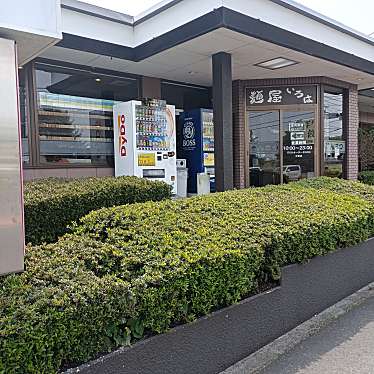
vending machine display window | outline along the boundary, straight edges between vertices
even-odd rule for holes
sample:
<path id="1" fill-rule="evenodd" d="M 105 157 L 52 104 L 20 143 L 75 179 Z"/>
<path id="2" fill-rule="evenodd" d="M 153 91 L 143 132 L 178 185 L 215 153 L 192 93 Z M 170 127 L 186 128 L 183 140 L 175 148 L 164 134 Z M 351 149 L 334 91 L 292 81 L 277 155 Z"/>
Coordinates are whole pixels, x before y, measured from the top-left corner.
<path id="1" fill-rule="evenodd" d="M 168 134 L 168 125 L 165 107 L 158 105 L 145 105 L 141 104 L 136 106 L 136 128 L 137 136 L 136 141 L 138 150 L 159 151 L 168 151 L 170 147 L 170 140 Z"/>

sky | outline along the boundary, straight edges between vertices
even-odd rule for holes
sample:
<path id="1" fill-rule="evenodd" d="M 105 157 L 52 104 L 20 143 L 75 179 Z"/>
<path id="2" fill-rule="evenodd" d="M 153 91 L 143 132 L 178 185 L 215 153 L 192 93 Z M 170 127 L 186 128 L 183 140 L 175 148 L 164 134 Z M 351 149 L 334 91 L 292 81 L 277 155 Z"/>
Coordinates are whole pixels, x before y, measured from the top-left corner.
<path id="1" fill-rule="evenodd" d="M 373 21 L 374 7 L 374 0 L 298 0 L 298 2 L 329 17 L 334 19 L 352 28 L 367 34 L 374 33 L 374 25 Z M 160 1 L 158 0 L 82 0 L 82 1 L 113 10 L 132 15 L 136 15 L 156 4 Z"/>

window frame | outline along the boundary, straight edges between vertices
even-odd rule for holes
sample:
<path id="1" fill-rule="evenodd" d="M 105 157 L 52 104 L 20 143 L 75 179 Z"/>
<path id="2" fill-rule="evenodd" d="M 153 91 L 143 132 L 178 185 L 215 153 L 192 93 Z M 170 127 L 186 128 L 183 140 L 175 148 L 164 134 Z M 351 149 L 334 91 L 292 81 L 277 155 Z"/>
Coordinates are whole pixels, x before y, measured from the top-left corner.
<path id="1" fill-rule="evenodd" d="M 284 128 L 283 112 L 297 112 L 310 111 L 314 112 L 315 147 L 313 156 L 314 170 L 315 176 L 318 176 L 319 167 L 318 155 L 319 151 L 317 146 L 319 142 L 320 132 L 319 128 L 320 126 L 320 114 L 319 116 L 320 107 L 318 103 L 310 105 L 297 104 L 291 105 L 264 105 L 263 107 L 251 109 L 249 106 L 246 106 L 245 115 L 246 162 L 247 166 L 245 170 L 246 180 L 246 186 L 247 188 L 251 187 L 249 174 L 250 156 L 250 143 L 249 139 L 250 123 L 248 116 L 249 112 L 258 112 L 275 111 L 279 113 L 279 166 L 282 171 L 284 166 L 283 141 L 283 137 L 285 132 Z M 284 184 L 284 180 L 283 173 L 280 174 L 280 184 Z M 317 87 L 317 89 L 317 100 L 320 100 Z"/>
<path id="2" fill-rule="evenodd" d="M 137 86 L 137 97 L 132 100 L 138 100 L 141 96 L 141 76 L 128 73 L 124 73 L 100 68 L 91 68 L 87 66 L 52 60 L 39 58 L 28 64 L 28 78 L 27 93 L 29 109 L 29 123 L 29 144 L 30 162 L 23 165 L 24 169 L 84 169 L 113 168 L 109 165 L 96 165 L 81 163 L 68 164 L 48 163 L 41 162 L 40 156 L 40 152 L 38 110 L 38 103 L 36 79 L 36 71 L 38 65 L 47 65 L 62 69 L 80 71 L 87 74 L 94 74 L 100 76 L 109 76 L 127 79 L 128 78 L 136 80 Z"/>
<path id="3" fill-rule="evenodd" d="M 324 104 L 325 104 L 325 93 L 334 93 L 333 91 L 338 91 L 336 93 L 342 94 L 342 138 L 345 143 L 346 147 L 346 151 L 344 159 L 342 163 L 342 178 L 346 180 L 347 166 L 347 140 L 346 135 L 347 131 L 347 127 L 349 123 L 349 107 L 348 103 L 349 97 L 349 88 L 335 85 L 327 84 L 321 85 L 320 106 L 320 114 L 321 112 L 320 125 L 321 136 L 320 138 L 321 144 L 320 161 L 321 159 L 320 168 L 320 175 L 325 176 L 325 137 L 324 139 L 325 131 Z"/>
<path id="4" fill-rule="evenodd" d="M 28 136 L 26 137 L 29 150 L 29 162 L 22 162 L 23 168 L 27 168 L 31 167 L 34 163 L 33 153 L 32 148 L 33 150 L 33 141 L 32 124 L 31 126 L 32 121 L 33 109 L 31 97 L 32 95 L 31 80 L 32 68 L 31 64 L 27 64 L 22 67 L 22 70 L 24 75 L 25 91 L 25 107 L 26 105 L 25 117 L 26 127 Z M 18 91 L 20 87 L 20 83 L 18 82 Z M 23 148 L 22 150 L 22 161 L 23 159 Z M 21 122 L 21 111 L 20 114 L 20 120 Z"/>

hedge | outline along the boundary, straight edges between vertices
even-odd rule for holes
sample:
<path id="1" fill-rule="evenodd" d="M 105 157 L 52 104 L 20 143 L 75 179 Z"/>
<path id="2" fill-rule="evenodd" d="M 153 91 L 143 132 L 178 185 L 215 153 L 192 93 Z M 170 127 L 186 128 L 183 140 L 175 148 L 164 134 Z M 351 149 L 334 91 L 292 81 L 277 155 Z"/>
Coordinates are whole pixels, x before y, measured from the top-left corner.
<path id="1" fill-rule="evenodd" d="M 27 243 L 39 244 L 43 242 L 55 242 L 58 237 L 67 232 L 67 226 L 91 211 L 100 208 L 146 201 L 151 200 L 157 201 L 170 197 L 171 191 L 169 186 L 161 182 L 154 182 L 134 177 L 124 177 L 118 178 L 106 177 L 104 178 L 87 178 L 70 180 L 53 178 L 25 183 L 24 191 L 26 240 Z"/>
<path id="2" fill-rule="evenodd" d="M 362 183 L 354 181 L 350 181 L 342 179 L 325 177 L 321 177 L 317 178 L 305 179 L 296 183 L 292 183 L 286 187 L 293 189 L 303 188 L 312 188 L 318 190 L 329 190 L 341 194 L 348 194 L 355 195 L 359 197 L 364 199 L 370 203 L 374 205 L 374 186 L 369 185 Z"/>
<path id="3" fill-rule="evenodd" d="M 304 262 L 313 257 L 361 242 L 374 234 L 374 206 L 370 198 L 364 198 L 362 187 L 374 190 L 362 183 L 322 179 L 281 186 L 235 191 L 176 201 L 149 202 L 99 210 L 84 217 L 71 234 L 65 235 L 57 243 L 27 248 L 26 271 L 22 274 L 0 278 L 0 373 L 53 373 L 150 334 L 160 333 L 177 324 L 191 321 L 218 308 L 232 304 L 249 295 L 257 292 L 263 283 L 279 279 L 281 267 L 289 263 Z M 344 193 L 344 189 L 355 193 Z"/>
<path id="4" fill-rule="evenodd" d="M 374 185 L 374 171 L 362 171 L 361 173 L 360 171 L 358 178 L 361 182 L 366 183 L 364 184 Z"/>

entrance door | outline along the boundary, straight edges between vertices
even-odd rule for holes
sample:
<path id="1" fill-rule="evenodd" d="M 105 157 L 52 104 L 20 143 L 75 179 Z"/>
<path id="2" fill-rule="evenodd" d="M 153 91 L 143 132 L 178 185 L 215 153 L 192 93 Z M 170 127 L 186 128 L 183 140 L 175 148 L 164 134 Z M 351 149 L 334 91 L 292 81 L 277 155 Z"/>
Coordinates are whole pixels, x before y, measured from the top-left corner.
<path id="1" fill-rule="evenodd" d="M 251 186 L 263 186 L 269 184 L 277 184 L 281 183 L 280 162 L 280 112 L 276 110 L 274 111 L 257 111 L 249 112 L 249 180 Z"/>
<path id="2" fill-rule="evenodd" d="M 248 112 L 249 139 L 249 182 L 250 186 L 264 186 L 270 184 L 276 184 L 285 183 L 315 176 L 315 120 L 316 116 L 315 109 L 304 110 L 292 108 L 285 110 L 252 111 Z"/>
<path id="3" fill-rule="evenodd" d="M 282 158 L 283 180 L 284 182 L 301 180 L 299 179 L 314 177 L 315 163 L 315 113 L 314 109 L 309 111 L 281 111 L 283 127 L 283 151 Z"/>

